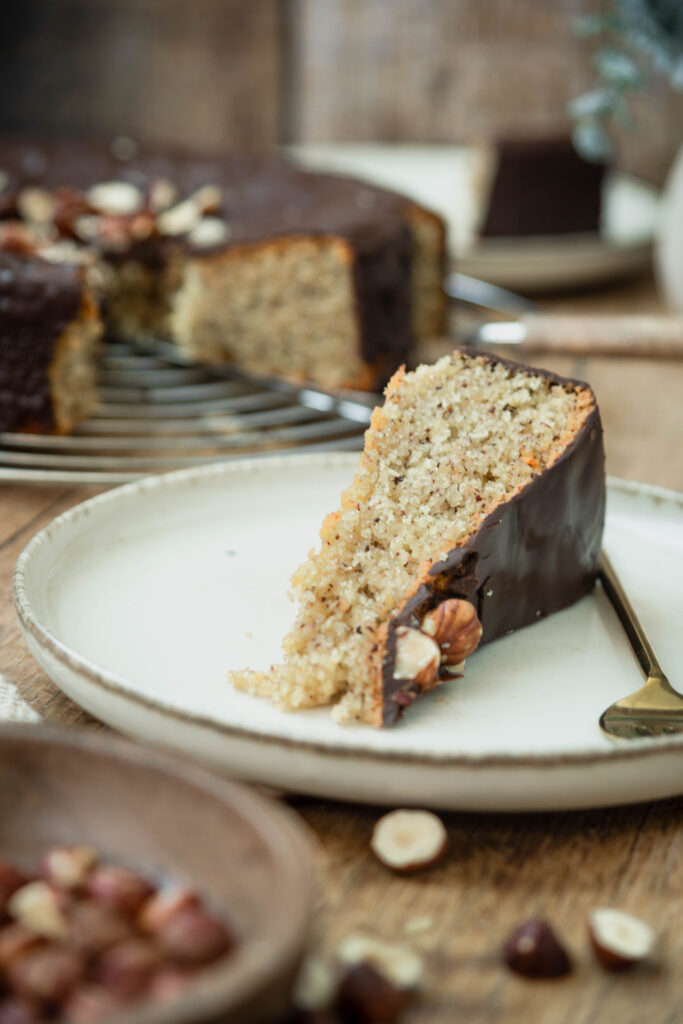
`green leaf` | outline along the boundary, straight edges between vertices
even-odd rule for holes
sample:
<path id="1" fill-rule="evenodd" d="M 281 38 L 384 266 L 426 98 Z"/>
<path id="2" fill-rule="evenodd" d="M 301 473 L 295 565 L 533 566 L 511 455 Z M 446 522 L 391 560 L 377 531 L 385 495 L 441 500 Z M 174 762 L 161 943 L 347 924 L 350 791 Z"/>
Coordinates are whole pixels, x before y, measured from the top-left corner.
<path id="1" fill-rule="evenodd" d="M 577 152 L 587 160 L 591 162 L 610 162 L 614 157 L 614 147 L 611 139 L 606 130 L 603 121 L 588 119 L 576 124 L 572 134 L 572 139 Z"/>
<path id="2" fill-rule="evenodd" d="M 610 89 L 604 88 L 590 91 L 571 100 L 568 105 L 568 109 L 570 116 L 576 119 L 605 116 L 613 111 L 614 105 L 614 92 Z"/>
<path id="3" fill-rule="evenodd" d="M 614 48 L 605 48 L 599 50 L 594 57 L 594 63 L 601 77 L 610 84 L 625 89 L 638 89 L 644 82 L 644 76 L 635 61 L 628 55 Z"/>

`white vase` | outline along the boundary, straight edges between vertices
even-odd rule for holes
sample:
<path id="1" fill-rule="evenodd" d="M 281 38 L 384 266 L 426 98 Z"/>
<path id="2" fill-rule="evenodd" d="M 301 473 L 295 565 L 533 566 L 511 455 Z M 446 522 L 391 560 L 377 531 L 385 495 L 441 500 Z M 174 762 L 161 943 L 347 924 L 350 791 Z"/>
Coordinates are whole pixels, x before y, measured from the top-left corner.
<path id="1" fill-rule="evenodd" d="M 661 296 L 672 310 L 683 312 L 683 144 L 678 152 L 668 176 L 663 195 L 654 259 L 655 271 Z"/>

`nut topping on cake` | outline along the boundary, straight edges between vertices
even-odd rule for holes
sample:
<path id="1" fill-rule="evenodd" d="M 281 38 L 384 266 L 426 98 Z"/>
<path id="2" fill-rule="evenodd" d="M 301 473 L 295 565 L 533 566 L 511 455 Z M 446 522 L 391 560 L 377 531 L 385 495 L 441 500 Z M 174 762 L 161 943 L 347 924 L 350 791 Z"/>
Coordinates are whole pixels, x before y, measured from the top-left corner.
<path id="1" fill-rule="evenodd" d="M 434 640 L 419 630 L 401 626 L 396 629 L 396 654 L 393 673 L 394 679 L 410 679 L 422 690 L 429 690 L 435 685 L 441 658 L 439 649 Z"/>
<path id="2" fill-rule="evenodd" d="M 226 241 L 230 233 L 229 228 L 225 221 L 215 216 L 205 216 L 191 230 L 186 237 L 189 244 L 200 248 L 209 247 L 220 244 Z"/>
<path id="3" fill-rule="evenodd" d="M 158 218 L 158 228 L 162 234 L 172 236 L 183 235 L 193 230 L 200 222 L 204 215 L 214 215 L 220 211 L 222 202 L 222 190 L 216 185 L 206 185 L 199 189 L 189 197 L 161 213 Z"/>
<path id="4" fill-rule="evenodd" d="M 450 599 L 441 603 L 426 615 L 421 626 L 422 631 L 433 639 L 439 645 L 442 664 L 446 666 L 458 666 L 477 649 L 482 635 L 482 627 L 474 607 L 470 602 L 462 599 Z"/>
<path id="5" fill-rule="evenodd" d="M 99 212 L 108 216 L 127 216 L 137 213 L 142 208 L 143 202 L 142 194 L 133 184 L 123 181 L 110 181 L 97 184 L 88 190 L 87 197 L 92 206 Z"/>

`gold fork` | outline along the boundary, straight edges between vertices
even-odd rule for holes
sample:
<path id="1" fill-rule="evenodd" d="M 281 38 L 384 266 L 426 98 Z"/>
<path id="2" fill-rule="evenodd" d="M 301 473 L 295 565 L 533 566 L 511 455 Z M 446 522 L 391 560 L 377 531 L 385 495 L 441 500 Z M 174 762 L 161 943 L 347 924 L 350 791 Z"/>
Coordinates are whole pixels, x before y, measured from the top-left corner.
<path id="1" fill-rule="evenodd" d="M 603 550 L 601 557 L 600 578 L 604 590 L 619 618 L 642 670 L 647 678 L 645 685 L 635 692 L 617 701 L 605 710 L 599 720 L 600 727 L 609 735 L 627 739 L 677 733 L 683 731 L 683 696 L 672 687 L 662 669 L 644 630 L 636 615 L 608 557 Z"/>

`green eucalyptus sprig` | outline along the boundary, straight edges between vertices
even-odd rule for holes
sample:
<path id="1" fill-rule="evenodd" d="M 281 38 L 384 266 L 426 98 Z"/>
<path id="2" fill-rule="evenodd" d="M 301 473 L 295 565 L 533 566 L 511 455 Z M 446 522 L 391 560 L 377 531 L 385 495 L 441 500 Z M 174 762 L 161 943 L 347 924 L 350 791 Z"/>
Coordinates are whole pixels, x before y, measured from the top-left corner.
<path id="1" fill-rule="evenodd" d="M 596 87 L 571 101 L 568 110 L 575 123 L 573 137 L 576 148 L 586 159 L 597 161 L 610 160 L 615 153 L 610 128 L 613 122 L 632 129 L 631 99 L 633 94 L 643 89 L 652 73 L 662 75 L 674 90 L 683 92 L 683 0 L 605 0 L 603 12 L 577 18 L 574 26 L 577 34 L 585 38 L 600 37 L 600 44 L 593 57 L 598 79 Z"/>

